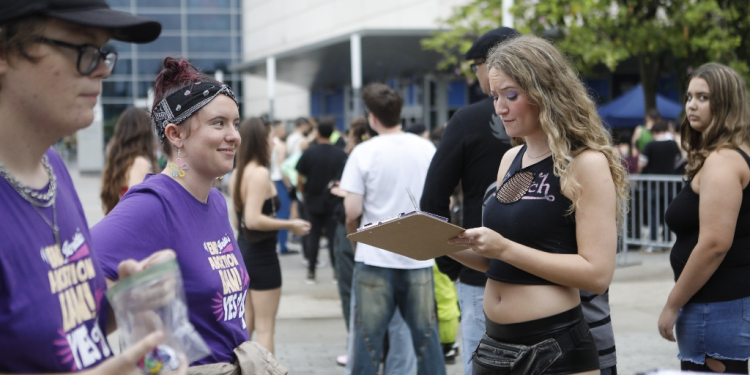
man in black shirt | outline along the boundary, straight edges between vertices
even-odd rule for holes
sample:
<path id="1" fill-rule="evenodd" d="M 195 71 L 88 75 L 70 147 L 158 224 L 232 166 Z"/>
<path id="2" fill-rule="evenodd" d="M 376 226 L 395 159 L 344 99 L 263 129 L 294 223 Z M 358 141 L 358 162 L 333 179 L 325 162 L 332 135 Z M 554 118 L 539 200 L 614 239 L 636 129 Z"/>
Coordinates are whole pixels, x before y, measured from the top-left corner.
<path id="1" fill-rule="evenodd" d="M 331 144 L 329 139 L 334 129 L 334 122 L 327 120 L 322 120 L 317 128 L 316 143 L 304 151 L 297 164 L 296 168 L 299 174 L 297 188 L 302 193 L 306 210 L 311 226 L 310 233 L 302 240 L 306 241 L 305 254 L 308 261 L 308 273 L 306 282 L 311 284 L 315 282 L 315 269 L 318 256 L 320 236 L 324 229 L 329 245 L 329 250 L 333 245 L 336 226 L 335 208 L 342 199 L 330 193 L 331 184 L 340 179 L 346 162 L 347 156 L 343 150 Z M 331 266 L 334 267 L 333 251 L 331 249 Z"/>
<path id="2" fill-rule="evenodd" d="M 681 157 L 681 153 L 677 143 L 668 136 L 668 123 L 660 118 L 652 127 L 651 131 L 654 139 L 646 144 L 639 158 L 638 164 L 640 173 L 644 174 L 651 174 L 668 175 L 675 174 L 676 164 Z M 664 182 L 652 181 L 648 185 L 651 190 L 650 194 L 643 192 L 649 200 L 649 236 L 651 241 L 657 241 L 660 227 L 664 229 L 664 214 L 669 203 L 673 199 L 672 192 L 667 189 Z M 655 251 L 654 246 L 646 246 L 643 251 L 650 253 Z"/>
<path id="3" fill-rule="evenodd" d="M 652 127 L 651 131 L 654 139 L 645 145 L 639 158 L 639 171 L 643 174 L 675 174 L 675 170 L 676 162 L 680 159 L 681 155 L 680 150 L 676 142 L 668 136 L 668 123 L 664 120 L 658 120 Z"/>
<path id="4" fill-rule="evenodd" d="M 495 113 L 492 98 L 488 98 L 459 110 L 449 121 L 429 168 L 421 200 L 421 210 L 450 218 L 449 199 L 460 181 L 462 187 L 464 207 L 463 224 L 465 228 L 481 227 L 482 223 L 482 198 L 487 187 L 495 181 L 502 156 L 511 147 L 511 143 L 500 118 Z M 456 282 L 460 308 L 462 312 L 461 327 L 463 343 L 464 374 L 472 374 L 471 354 L 476 348 L 484 332 L 483 294 L 487 278 L 484 274 L 464 266 L 447 257 L 436 258 L 438 268 Z M 488 69 L 485 62 L 489 49 L 508 38 L 519 34 L 516 30 L 502 27 L 485 34 L 477 40 L 465 56 L 467 60 L 474 60 L 472 67 L 477 76 L 482 91 L 489 96 Z"/>

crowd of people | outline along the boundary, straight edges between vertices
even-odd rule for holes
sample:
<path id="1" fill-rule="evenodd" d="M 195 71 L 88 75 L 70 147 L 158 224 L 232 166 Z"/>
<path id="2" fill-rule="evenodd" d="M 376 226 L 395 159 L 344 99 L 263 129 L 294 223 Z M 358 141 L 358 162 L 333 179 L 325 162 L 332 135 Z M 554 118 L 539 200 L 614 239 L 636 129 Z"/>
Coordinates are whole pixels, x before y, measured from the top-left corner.
<path id="1" fill-rule="evenodd" d="M 288 135 L 285 123 L 256 117 L 242 121 L 236 96 L 229 86 L 201 72 L 188 61 L 166 56 L 155 82 L 152 111 L 131 108 L 122 113 L 107 148 L 101 195 L 105 218 L 90 229 L 63 161 L 51 147 L 58 140 L 91 124 L 101 81 L 113 71 L 118 55 L 102 48 L 109 39 L 145 44 L 160 36 L 159 23 L 110 9 L 104 1 L 92 0 L 86 9 L 69 2 L 28 1 L 24 6 L 0 4 L 0 203 L 8 216 L 0 230 L 0 331 L 0 373 L 142 373 L 144 356 L 163 350 L 164 333 L 157 330 L 116 356 L 105 337 L 118 327 L 104 293 L 123 279 L 174 259 L 182 272 L 188 319 L 211 352 L 190 364 L 184 360 L 171 372 L 184 374 L 287 373 L 275 359 L 275 327 L 283 279 L 279 256 L 296 253 L 288 243 L 299 241 L 308 284 L 315 285 L 320 266 L 321 237 L 325 237 L 349 339 L 347 353 L 335 359 L 350 374 L 443 374 L 461 347 L 465 374 L 617 374 L 615 341 L 609 309 L 609 290 L 630 193 L 628 174 L 683 174 L 687 185 L 665 205 L 650 200 L 651 241 L 658 225 L 669 227 L 677 237 L 669 257 L 676 281 L 655 328 L 665 339 L 678 342 L 680 367 L 686 371 L 748 373 L 750 330 L 746 309 L 750 302 L 750 285 L 742 282 L 750 267 L 750 105 L 745 80 L 733 69 L 713 62 L 693 71 L 686 91 L 685 116 L 677 128 L 650 109 L 645 123 L 615 145 L 576 70 L 549 40 L 498 27 L 478 38 L 465 56 L 487 98 L 459 110 L 437 134 L 422 124 L 402 125 L 402 97 L 390 86 L 374 82 L 361 90 L 365 114 L 354 119 L 342 134 L 333 118 L 298 118 Z M 449 241 L 457 252 L 432 260 L 417 260 L 346 238 L 363 225 L 413 209 L 412 192 L 423 211 L 457 221 L 467 229 Z M 214 185 L 227 174 L 231 205 Z M 459 324 L 463 343 L 455 343 Z M 160 169 L 157 153 L 167 164 Z"/>

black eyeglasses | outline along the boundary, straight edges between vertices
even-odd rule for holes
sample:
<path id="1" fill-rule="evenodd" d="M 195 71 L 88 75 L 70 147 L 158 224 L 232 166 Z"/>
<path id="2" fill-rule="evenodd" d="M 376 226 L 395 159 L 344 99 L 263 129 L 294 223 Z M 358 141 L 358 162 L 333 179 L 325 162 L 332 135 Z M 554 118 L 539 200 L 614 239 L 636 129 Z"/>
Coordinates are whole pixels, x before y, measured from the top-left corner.
<path id="1" fill-rule="evenodd" d="M 484 61 L 480 62 L 476 62 L 471 64 L 470 67 L 472 71 L 476 74 L 480 65 L 482 65 L 486 62 Z"/>
<path id="2" fill-rule="evenodd" d="M 83 75 L 90 75 L 98 66 L 102 59 L 110 74 L 112 72 L 116 64 L 118 55 L 113 51 L 102 51 L 101 49 L 89 44 L 85 44 L 77 45 L 57 40 L 50 39 L 43 37 L 39 37 L 38 40 L 45 43 L 58 46 L 72 49 L 78 51 L 77 66 L 78 72 Z"/>

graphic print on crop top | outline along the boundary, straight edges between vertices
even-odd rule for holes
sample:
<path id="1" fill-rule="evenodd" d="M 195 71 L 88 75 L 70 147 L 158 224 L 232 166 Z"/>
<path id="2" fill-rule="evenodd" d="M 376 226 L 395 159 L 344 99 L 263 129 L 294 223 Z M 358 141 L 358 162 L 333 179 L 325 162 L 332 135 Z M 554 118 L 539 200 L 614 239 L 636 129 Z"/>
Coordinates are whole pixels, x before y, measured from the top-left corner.
<path id="1" fill-rule="evenodd" d="M 517 201 L 506 203 L 499 202 L 497 195 L 486 198 L 483 214 L 483 225 L 497 232 L 511 241 L 542 251 L 554 253 L 577 254 L 577 246 L 575 223 L 575 215 L 567 212 L 572 202 L 561 193 L 559 177 L 553 174 L 553 160 L 551 156 L 525 168 L 521 168 L 521 159 L 526 150 L 525 144 L 517 155 L 503 179 L 499 190 L 502 190 L 506 183 L 512 183 L 515 174 L 528 174 L 532 176 L 528 187 Z M 505 262 L 491 258 L 490 267 L 486 273 L 489 278 L 499 281 L 518 284 L 545 285 L 553 285 L 551 282 L 521 270 Z"/>

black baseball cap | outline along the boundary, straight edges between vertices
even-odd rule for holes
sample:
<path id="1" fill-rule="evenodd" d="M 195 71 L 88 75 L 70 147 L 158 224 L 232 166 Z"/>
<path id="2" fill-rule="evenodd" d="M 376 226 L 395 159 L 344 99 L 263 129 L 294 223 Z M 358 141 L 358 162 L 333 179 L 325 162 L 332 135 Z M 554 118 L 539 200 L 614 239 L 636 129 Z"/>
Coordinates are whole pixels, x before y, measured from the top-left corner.
<path id="1" fill-rule="evenodd" d="M 466 53 L 465 56 L 466 60 L 482 59 L 486 59 L 490 49 L 499 43 L 513 37 L 520 35 L 518 31 L 514 29 L 506 27 L 500 27 L 486 33 L 479 38 Z"/>
<path id="2" fill-rule="evenodd" d="M 140 43 L 147 43 L 153 41 L 161 34 L 161 24 L 155 21 L 135 16 L 129 13 L 111 9 L 104 0 L 0 0 L 0 24 L 20 18 L 35 15 L 50 17 L 78 25 L 106 29 L 111 31 L 113 39 L 129 42 Z"/>

